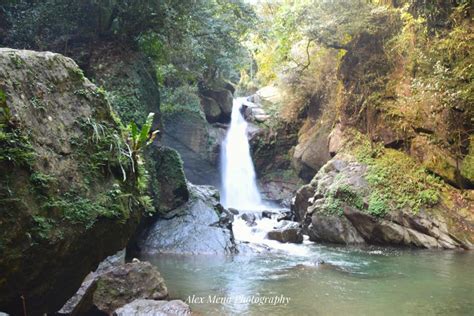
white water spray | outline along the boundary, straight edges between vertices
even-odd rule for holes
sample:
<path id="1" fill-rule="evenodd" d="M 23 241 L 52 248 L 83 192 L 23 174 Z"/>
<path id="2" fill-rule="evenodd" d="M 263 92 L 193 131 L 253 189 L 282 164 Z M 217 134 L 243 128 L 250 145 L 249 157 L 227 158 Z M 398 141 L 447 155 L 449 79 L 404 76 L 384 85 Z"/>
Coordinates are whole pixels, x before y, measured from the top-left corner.
<path id="1" fill-rule="evenodd" d="M 232 207 L 241 210 L 256 210 L 261 209 L 262 205 L 261 198 L 256 183 L 256 177 L 253 162 L 250 153 L 249 144 L 247 134 L 247 123 L 242 115 L 241 110 L 246 98 L 236 98 L 234 100 L 231 118 L 231 124 L 224 141 L 222 145 L 221 159 L 223 188 L 222 193 L 222 204 L 226 207 Z"/>

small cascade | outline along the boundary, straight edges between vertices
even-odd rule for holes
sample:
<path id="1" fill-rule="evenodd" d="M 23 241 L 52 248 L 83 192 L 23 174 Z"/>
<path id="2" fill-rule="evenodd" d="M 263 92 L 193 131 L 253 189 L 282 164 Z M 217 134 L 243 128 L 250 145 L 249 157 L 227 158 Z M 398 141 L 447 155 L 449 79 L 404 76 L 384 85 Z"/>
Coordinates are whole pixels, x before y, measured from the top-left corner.
<path id="1" fill-rule="evenodd" d="M 255 210 L 262 209 L 262 204 L 261 197 L 256 184 L 256 177 L 253 162 L 250 153 L 247 131 L 247 124 L 241 112 L 243 104 L 247 98 L 236 98 L 234 100 L 231 118 L 231 124 L 224 141 L 222 145 L 221 159 L 222 175 L 222 194 L 221 203 L 226 207 L 232 207 L 241 210 Z"/>

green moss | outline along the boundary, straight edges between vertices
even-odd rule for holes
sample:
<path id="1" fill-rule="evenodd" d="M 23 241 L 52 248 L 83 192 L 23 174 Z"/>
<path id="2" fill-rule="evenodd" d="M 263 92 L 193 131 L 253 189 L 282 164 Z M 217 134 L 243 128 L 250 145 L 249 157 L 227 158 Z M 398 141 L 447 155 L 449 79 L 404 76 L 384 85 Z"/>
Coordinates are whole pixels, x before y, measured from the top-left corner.
<path id="1" fill-rule="evenodd" d="M 34 186 L 40 190 L 44 190 L 48 189 L 51 184 L 55 181 L 55 178 L 37 171 L 38 172 L 33 172 L 30 177 L 30 181 Z"/>
<path id="2" fill-rule="evenodd" d="M 50 238 L 53 232 L 56 223 L 53 219 L 44 217 L 43 216 L 35 215 L 37 216 L 33 216 L 34 227 L 32 229 L 33 236 L 37 237 L 37 239 L 42 240 L 46 240 Z"/>
<path id="3" fill-rule="evenodd" d="M 23 66 L 24 62 L 22 58 L 18 55 L 14 53 L 10 54 L 10 59 L 13 64 L 14 64 L 17 69 L 19 69 Z"/>
<path id="4" fill-rule="evenodd" d="M 184 173 L 182 160 L 178 153 L 173 149 L 165 147 L 158 148 L 150 148 L 146 154 L 147 168 L 150 172 L 150 178 L 149 186 L 150 192 L 153 198 L 153 205 L 156 211 L 161 213 L 165 213 L 178 206 L 188 200 L 189 194 Z"/>
<path id="5" fill-rule="evenodd" d="M 379 215 L 381 211 L 382 200 L 386 205 L 385 210 L 393 209 L 409 209 L 416 213 L 423 207 L 428 207 L 436 205 L 440 200 L 441 191 L 445 185 L 441 180 L 429 173 L 426 169 L 415 162 L 411 157 L 404 153 L 393 149 L 386 149 L 380 144 L 370 144 L 367 139 L 359 134 L 354 137 L 352 142 L 349 146 L 359 161 L 368 164 L 366 178 L 372 190 L 376 192 L 372 202 L 377 203 L 370 209 Z"/>
<path id="6" fill-rule="evenodd" d="M 471 136 L 470 139 L 469 153 L 466 155 L 462 162 L 461 171 L 461 175 L 465 178 L 473 182 L 474 182 L 474 136 Z"/>
<path id="7" fill-rule="evenodd" d="M 140 90 L 137 88 L 126 87 L 119 90 L 115 90 L 107 94 L 107 97 L 123 122 L 129 122 L 133 121 L 140 126 L 144 123 L 148 113 L 146 109 L 146 105 L 142 103 L 138 96 L 140 95 Z"/>
<path id="8" fill-rule="evenodd" d="M 68 72 L 70 76 L 73 80 L 77 80 L 81 82 L 83 82 L 85 81 L 85 77 L 83 72 L 80 68 L 74 67 L 70 68 L 68 68 Z"/>
<path id="9" fill-rule="evenodd" d="M 328 214 L 332 214 L 343 215 L 344 205 L 348 205 L 356 208 L 363 211 L 365 207 L 363 197 L 359 194 L 350 186 L 346 184 L 342 184 L 334 188 L 327 194 L 323 208 L 322 213 Z"/>
<path id="10" fill-rule="evenodd" d="M 377 191 L 374 191 L 370 196 L 369 201 L 368 212 L 373 215 L 376 216 L 383 216 L 389 209 L 388 202 L 388 198 L 384 195 Z"/>
<path id="11" fill-rule="evenodd" d="M 65 219 L 73 224 L 84 224 L 87 230 L 92 227 L 98 217 L 126 220 L 129 214 L 128 203 L 129 198 L 131 198 L 131 194 L 127 193 L 123 193 L 119 184 L 114 184 L 111 190 L 97 194 L 94 198 L 90 198 L 84 197 L 76 192 L 70 191 L 57 198 L 50 198 L 47 202 L 43 204 L 43 209 L 54 209 L 59 211 Z"/>
<path id="12" fill-rule="evenodd" d="M 21 166 L 25 166 L 29 167 L 34 163 L 36 156 L 31 145 L 28 137 L 22 134 L 19 130 L 7 128 L 0 128 L 0 161 L 8 161 L 16 165 Z"/>

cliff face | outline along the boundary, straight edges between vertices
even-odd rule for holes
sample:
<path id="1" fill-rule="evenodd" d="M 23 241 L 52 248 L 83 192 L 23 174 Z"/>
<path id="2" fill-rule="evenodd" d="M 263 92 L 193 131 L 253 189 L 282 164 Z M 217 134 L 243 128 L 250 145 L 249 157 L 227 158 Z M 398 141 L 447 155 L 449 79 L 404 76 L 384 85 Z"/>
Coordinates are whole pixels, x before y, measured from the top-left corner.
<path id="1" fill-rule="evenodd" d="M 130 160 L 122 155 L 121 151 L 125 146 L 121 127 L 104 95 L 104 91 L 90 82 L 72 60 L 61 55 L 47 52 L 42 53 L 1 48 L 0 53 L 0 144 L 0 169 L 2 174 L 0 189 L 0 309 L 13 314 L 22 314 L 24 303 L 28 314 L 33 315 L 56 311 L 77 289 L 86 275 L 104 258 L 123 248 L 140 220 L 142 212 L 141 193 L 137 186 L 138 174 L 132 171 Z"/>
<path id="2" fill-rule="evenodd" d="M 300 178 L 311 184 L 300 189 L 293 207 L 297 217 L 302 221 L 315 240 L 347 243 L 343 236 L 354 236 L 351 224 L 343 219 L 356 217 L 346 214 L 348 209 L 368 214 L 362 221 L 365 225 L 386 220 L 401 226 L 407 223 L 395 218 L 401 213 L 407 218 L 427 219 L 443 223 L 443 232 L 457 237 L 447 243 L 431 240 L 427 245 L 406 237 L 405 228 L 414 229 L 407 224 L 404 228 L 396 226 L 399 234 L 394 239 L 364 234 L 351 241 L 424 247 L 470 247 L 474 234 L 472 211 L 474 207 L 473 190 L 473 153 L 472 70 L 472 13 L 468 6 L 452 6 L 441 24 L 434 25 L 419 12 L 399 8 L 375 7 L 367 8 L 366 27 L 355 29 L 345 42 L 337 46 L 326 46 L 324 37 L 316 44 L 304 46 L 304 54 L 301 43 L 293 43 L 291 57 L 298 61 L 298 52 L 308 60 L 305 69 L 289 67 L 276 83 L 284 97 L 277 110 L 281 121 L 297 125 L 299 138 L 287 152 L 291 156 L 292 166 Z M 329 161 L 331 166 L 338 163 L 363 166 L 356 183 L 343 183 L 342 190 L 337 189 L 342 178 L 351 178 L 350 169 L 339 173 L 337 179 L 326 175 L 333 171 L 320 169 Z M 278 138 L 276 144 L 269 142 L 266 146 L 278 148 Z M 431 231 L 428 235 L 436 239 L 440 236 Z M 364 181 L 363 190 L 359 192 L 360 181 Z M 430 227 L 436 230 L 438 226 L 433 222 Z M 418 227 L 423 234 L 429 230 Z M 312 21 L 303 22 L 311 26 Z M 257 162 L 260 157 L 257 150 Z"/>

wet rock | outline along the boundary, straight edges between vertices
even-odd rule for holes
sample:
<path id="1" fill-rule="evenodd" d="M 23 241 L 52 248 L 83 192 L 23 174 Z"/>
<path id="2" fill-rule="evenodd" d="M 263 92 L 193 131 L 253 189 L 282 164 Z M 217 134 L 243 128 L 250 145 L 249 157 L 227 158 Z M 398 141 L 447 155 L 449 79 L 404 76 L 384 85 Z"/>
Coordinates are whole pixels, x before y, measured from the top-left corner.
<path id="1" fill-rule="evenodd" d="M 229 210 L 232 214 L 237 215 L 239 214 L 239 211 L 237 209 L 233 208 L 228 208 L 228 212 Z"/>
<path id="2" fill-rule="evenodd" d="M 277 216 L 277 220 L 278 222 L 283 221 L 294 221 L 295 219 L 295 218 L 294 214 L 290 211 L 286 211 L 281 213 Z"/>
<path id="3" fill-rule="evenodd" d="M 190 111 L 169 115 L 164 118 L 165 129 L 162 132 L 162 141 L 163 145 L 173 148 L 179 153 L 182 159 L 184 171 L 187 179 L 195 184 L 208 184 L 219 185 L 219 173 L 215 160 L 216 154 L 214 150 L 218 144 L 218 138 L 212 137 L 211 129 L 209 124 L 204 117 L 197 113 Z"/>
<path id="4" fill-rule="evenodd" d="M 180 254 L 226 254 L 234 252 L 235 246 L 231 229 L 228 227 L 221 227 L 215 224 L 220 221 L 220 215 L 222 211 L 222 207 L 219 202 L 219 193 L 214 187 L 208 186 L 196 186 L 189 183 L 189 189 L 191 193 L 190 199 L 187 203 L 168 213 L 151 225 L 149 230 L 141 235 L 137 243 L 138 247 L 143 254 L 169 253 Z"/>
<path id="5" fill-rule="evenodd" d="M 181 300 L 163 301 L 147 300 L 139 299 L 141 300 L 136 300 L 116 310 L 113 315 L 116 316 L 190 316 L 191 312 L 190 307 Z"/>
<path id="6" fill-rule="evenodd" d="M 264 211 L 261 213 L 262 217 L 263 218 L 267 218 L 271 219 L 274 216 L 279 214 L 278 212 L 272 211 Z"/>
<path id="7" fill-rule="evenodd" d="M 267 233 L 267 238 L 271 240 L 275 240 L 284 243 L 303 243 L 303 235 L 299 224 L 295 222 L 286 221 L 282 221 L 280 225 L 273 230 Z"/>
<path id="8" fill-rule="evenodd" d="M 231 224 L 233 223 L 234 219 L 234 214 L 230 211 L 219 204 L 216 205 L 216 210 L 218 211 L 219 215 L 219 221 L 210 225 L 213 226 L 227 228 L 231 230 L 232 228 Z"/>
<path id="9" fill-rule="evenodd" d="M 255 214 L 253 213 L 244 213 L 241 217 L 247 224 L 249 226 L 254 226 L 258 225 L 256 223 L 257 218 Z"/>
<path id="10" fill-rule="evenodd" d="M 346 218 L 342 216 L 329 216 L 316 213 L 311 216 L 311 222 L 304 231 L 309 237 L 310 241 L 321 242 L 325 242 L 345 244 L 363 244 L 365 241 L 358 232 Z"/>

